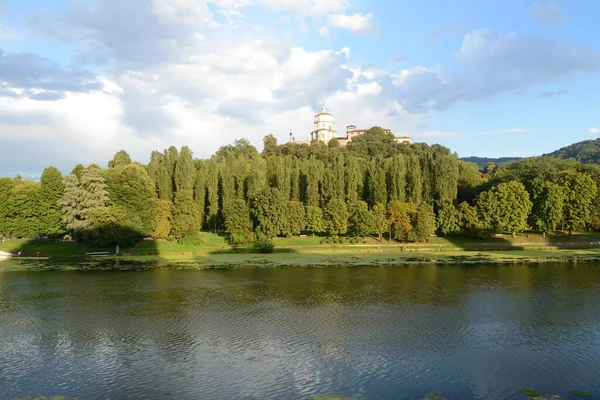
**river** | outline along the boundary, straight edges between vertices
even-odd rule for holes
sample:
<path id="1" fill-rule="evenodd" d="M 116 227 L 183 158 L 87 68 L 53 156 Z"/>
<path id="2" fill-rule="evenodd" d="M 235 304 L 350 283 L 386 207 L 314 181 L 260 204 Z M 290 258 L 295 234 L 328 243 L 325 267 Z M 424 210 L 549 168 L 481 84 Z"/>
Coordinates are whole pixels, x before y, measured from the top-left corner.
<path id="1" fill-rule="evenodd" d="M 600 395 L 600 264 L 551 264 L 546 265 L 474 266 L 431 266 L 307 269 L 241 269 L 214 271 L 159 270 L 136 272 L 0 272 L 0 399 L 57 395 L 85 399 L 306 399 L 318 394 L 337 394 L 359 399 L 420 399 L 432 390 L 457 399 L 524 399 L 517 391 L 524 387 L 566 396 L 575 389 Z"/>

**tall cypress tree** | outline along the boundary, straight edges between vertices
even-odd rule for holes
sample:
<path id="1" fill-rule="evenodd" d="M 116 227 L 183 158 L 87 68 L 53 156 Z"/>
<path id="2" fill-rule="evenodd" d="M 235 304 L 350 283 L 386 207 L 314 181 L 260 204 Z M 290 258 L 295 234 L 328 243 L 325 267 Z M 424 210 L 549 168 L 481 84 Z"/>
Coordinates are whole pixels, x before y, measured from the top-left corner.
<path id="1" fill-rule="evenodd" d="M 48 167 L 42 173 L 40 182 L 39 207 L 39 233 L 44 236 L 52 237 L 56 237 L 65 233 L 63 225 L 60 201 L 64 193 L 64 184 L 63 177 L 60 171 L 53 167 Z"/>

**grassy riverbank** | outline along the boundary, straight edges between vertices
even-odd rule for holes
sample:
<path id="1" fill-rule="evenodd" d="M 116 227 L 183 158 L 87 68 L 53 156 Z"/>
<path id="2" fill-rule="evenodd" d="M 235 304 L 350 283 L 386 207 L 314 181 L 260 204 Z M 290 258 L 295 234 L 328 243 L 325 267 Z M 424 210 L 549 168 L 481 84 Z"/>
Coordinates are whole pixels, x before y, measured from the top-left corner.
<path id="1" fill-rule="evenodd" d="M 325 238 L 311 237 L 275 238 L 275 252 L 271 254 L 251 254 L 246 247 L 229 246 L 223 237 L 208 233 L 203 236 L 203 244 L 195 246 L 183 245 L 174 242 L 145 240 L 133 247 L 121 249 L 119 256 L 114 256 L 115 248 L 97 248 L 79 244 L 38 240 L 8 240 L 0 245 L 0 250 L 15 254 L 21 251 L 21 258 L 15 258 L 10 264 L 20 263 L 21 267 L 11 266 L 20 270 L 26 261 L 35 261 L 31 258 L 51 258 L 51 265 L 70 265 L 77 270 L 77 265 L 99 266 L 108 269 L 132 269 L 161 268 L 202 269 L 244 267 L 293 267 L 368 266 L 398 266 L 419 263 L 448 264 L 483 263 L 503 264 L 510 263 L 573 262 L 600 261 L 600 247 L 594 236 L 584 234 L 543 237 L 539 235 L 526 234 L 515 237 L 499 237 L 480 240 L 465 238 L 433 238 L 427 243 L 408 244 L 380 242 L 373 238 L 362 239 L 357 243 L 350 243 L 348 239 L 336 239 L 336 243 L 324 243 Z M 85 264 L 86 253 L 107 252 L 112 256 L 100 259 L 89 259 Z M 9 268 L 5 261 L 1 267 L 5 270 Z"/>

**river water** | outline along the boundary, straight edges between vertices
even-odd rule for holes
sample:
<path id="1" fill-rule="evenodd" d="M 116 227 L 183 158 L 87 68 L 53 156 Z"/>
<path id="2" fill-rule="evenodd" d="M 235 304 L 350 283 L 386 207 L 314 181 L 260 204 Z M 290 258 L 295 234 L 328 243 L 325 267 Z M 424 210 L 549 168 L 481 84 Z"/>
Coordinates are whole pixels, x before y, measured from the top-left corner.
<path id="1" fill-rule="evenodd" d="M 83 399 L 306 399 L 318 394 L 337 394 L 359 399 L 420 399 L 433 390 L 455 399 L 523 399 L 518 389 L 528 387 L 552 394 L 567 395 L 576 388 L 600 396 L 600 264 L 554 265 L 468 266 L 432 266 L 308 269 L 242 269 L 222 271 L 66 272 L 0 272 L 0 400 L 39 395 L 61 395 Z"/>

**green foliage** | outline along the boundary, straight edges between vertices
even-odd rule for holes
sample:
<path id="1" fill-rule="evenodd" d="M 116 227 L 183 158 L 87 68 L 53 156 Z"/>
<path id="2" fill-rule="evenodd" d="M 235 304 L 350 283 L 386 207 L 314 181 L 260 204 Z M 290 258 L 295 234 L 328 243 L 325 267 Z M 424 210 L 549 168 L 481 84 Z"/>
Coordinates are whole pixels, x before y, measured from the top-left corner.
<path id="1" fill-rule="evenodd" d="M 153 221 L 153 226 L 152 237 L 159 239 L 167 239 L 170 235 L 172 228 L 171 222 L 173 218 L 171 208 L 171 202 L 164 200 L 158 200 L 156 204 Z"/>
<path id="2" fill-rule="evenodd" d="M 417 208 L 414 203 L 406 202 L 402 202 L 398 200 L 394 200 L 388 204 L 387 211 L 387 216 L 388 222 L 392 236 L 397 240 L 408 240 L 412 238 L 413 224 L 413 220 L 414 216 L 417 212 Z"/>
<path id="3" fill-rule="evenodd" d="M 263 140 L 263 157 L 267 158 L 271 156 L 275 156 L 276 155 L 278 150 L 277 147 L 277 139 L 271 134 L 266 136 L 265 136 Z"/>
<path id="4" fill-rule="evenodd" d="M 285 224 L 285 218 L 286 204 L 280 191 L 275 188 L 265 188 L 256 196 L 252 202 L 252 214 L 256 222 L 256 231 L 259 236 L 270 239 L 280 234 Z"/>
<path id="5" fill-rule="evenodd" d="M 579 142 L 573 144 L 562 148 L 546 155 L 545 156 L 563 159 L 574 159 L 583 164 L 594 163 L 600 163 L 600 138 L 593 140 L 587 140 Z"/>
<path id="6" fill-rule="evenodd" d="M 348 232 L 355 236 L 367 236 L 373 233 L 376 229 L 374 215 L 369 211 L 367 203 L 363 201 L 357 201 L 350 204 L 348 208 L 349 213 L 348 224 Z"/>
<path id="7" fill-rule="evenodd" d="M 144 237 L 127 221 L 127 214 L 124 208 L 120 206 L 113 205 L 111 206 L 94 207 L 88 210 L 86 216 L 86 220 L 89 226 L 85 229 L 94 245 L 101 247 L 118 244 L 122 246 L 131 246 Z"/>
<path id="8" fill-rule="evenodd" d="M 532 209 L 530 217 L 530 224 L 536 229 L 543 232 L 554 231 L 561 221 L 563 217 L 564 199 L 565 195 L 564 190 L 561 186 L 555 183 L 537 178 L 532 181 L 531 197 L 532 201 Z"/>
<path id="9" fill-rule="evenodd" d="M 320 233 L 325 232 L 325 225 L 324 221 L 323 212 L 321 208 L 314 206 L 308 206 L 306 209 L 306 217 L 307 223 L 306 228 L 310 231 L 314 233 Z"/>
<path id="10" fill-rule="evenodd" d="M 38 210 L 39 226 L 39 231 L 40 235 L 50 237 L 57 237 L 63 235 L 65 232 L 62 216 L 60 201 L 64 193 L 64 184 L 63 177 L 60 171 L 53 167 L 48 167 L 43 172 L 41 176 L 40 185 Z"/>
<path id="11" fill-rule="evenodd" d="M 413 216 L 411 223 L 413 227 L 413 229 L 409 238 L 412 241 L 423 241 L 427 240 L 429 236 L 435 232 L 436 228 L 436 220 L 432 205 L 422 204 L 417 207 L 416 212 Z"/>
<path id="12" fill-rule="evenodd" d="M 443 202 L 438 209 L 437 225 L 437 229 L 442 235 L 446 236 L 450 234 L 454 234 L 460 232 L 461 229 L 459 223 L 459 213 L 456 207 L 450 202 Z"/>
<path id="13" fill-rule="evenodd" d="M 274 249 L 274 245 L 271 239 L 269 239 L 264 237 L 256 240 L 250 245 L 249 250 L 254 253 L 261 253 L 266 254 L 273 253 Z"/>
<path id="14" fill-rule="evenodd" d="M 347 207 L 345 202 L 339 199 L 332 199 L 325 207 L 323 211 L 323 216 L 325 231 L 331 235 L 346 234 L 348 227 L 348 218 L 349 216 Z"/>
<path id="15" fill-rule="evenodd" d="M 95 165 L 91 165 L 80 172 L 80 178 L 74 172 L 68 176 L 65 182 L 65 189 L 61 201 L 63 220 L 68 231 L 72 232 L 75 237 L 83 235 L 84 239 L 90 239 L 91 223 L 89 219 L 90 210 L 107 206 L 109 200 L 104 179 L 101 174 L 101 169 Z"/>
<path id="16" fill-rule="evenodd" d="M 121 150 L 115 154 L 112 160 L 108 162 L 108 167 L 111 168 L 128 165 L 132 164 L 132 160 L 127 152 L 123 150 Z"/>
<path id="17" fill-rule="evenodd" d="M 39 213 L 39 205 L 40 185 L 31 181 L 27 181 L 15 185 L 10 192 L 10 197 L 8 207 L 8 227 L 13 236 L 29 238 L 35 237 L 40 234 Z"/>
<path id="18" fill-rule="evenodd" d="M 541 396 L 542 395 L 538 392 L 534 390 L 526 388 L 521 388 L 519 391 L 519 392 L 527 397 L 534 398 L 540 398 Z"/>
<path id="19" fill-rule="evenodd" d="M 386 207 L 381 204 L 375 204 L 372 210 L 374 227 L 378 235 L 379 241 L 382 241 L 383 236 L 383 232 L 385 232 L 389 227 L 389 222 L 387 218 L 386 211 Z"/>
<path id="20" fill-rule="evenodd" d="M 225 213 L 225 225 L 226 229 L 230 234 L 230 242 L 235 244 L 246 243 L 252 239 L 252 222 L 249 208 L 244 200 L 240 199 L 234 199 L 229 205 Z"/>
<path id="21" fill-rule="evenodd" d="M 196 204 L 193 199 L 193 191 L 191 190 L 176 191 L 175 201 L 172 208 L 172 224 L 171 235 L 177 239 L 187 235 L 199 232 L 201 228 L 201 214 Z"/>
<path id="22" fill-rule="evenodd" d="M 514 181 L 502 183 L 485 192 L 482 192 L 477 199 L 477 205 L 479 216 L 485 227 L 496 233 L 509 232 L 514 234 L 523 230 L 527 227 L 527 219 L 532 206 L 528 193 L 520 182 Z"/>
<path id="23" fill-rule="evenodd" d="M 201 246 L 206 245 L 206 244 L 202 235 L 198 232 L 194 233 L 187 234 L 177 240 L 177 243 L 184 246 Z"/>
<path id="24" fill-rule="evenodd" d="M 119 205 L 124 211 L 128 222 L 132 228 L 139 232 L 141 236 L 149 236 L 153 230 L 153 221 L 155 214 L 155 209 L 157 198 L 154 185 L 145 168 L 136 164 L 115 164 L 115 167 L 104 170 L 104 176 L 111 205 Z"/>
<path id="25" fill-rule="evenodd" d="M 466 202 L 461 202 L 457 207 L 457 223 L 460 231 L 464 234 L 470 235 L 474 235 L 478 234 L 481 228 L 481 224 L 477 213 L 477 209 Z"/>
<path id="26" fill-rule="evenodd" d="M 290 201 L 286 203 L 285 212 L 286 217 L 283 224 L 282 233 L 286 236 L 299 235 L 306 226 L 307 222 L 306 217 L 306 212 L 303 203 L 296 201 Z"/>
<path id="27" fill-rule="evenodd" d="M 8 178 L 0 178 L 0 236 L 6 235 L 10 229 L 9 227 L 10 201 L 11 193 L 14 183 L 12 179 Z"/>
<path id="28" fill-rule="evenodd" d="M 570 232 L 575 229 L 584 228 L 590 218 L 592 203 L 598 193 L 596 184 L 589 175 L 583 173 L 572 171 L 563 171 L 559 178 L 559 183 L 564 189 L 565 199 L 565 203 L 563 211 L 565 224 Z"/>

